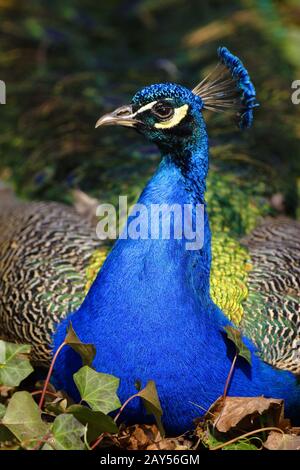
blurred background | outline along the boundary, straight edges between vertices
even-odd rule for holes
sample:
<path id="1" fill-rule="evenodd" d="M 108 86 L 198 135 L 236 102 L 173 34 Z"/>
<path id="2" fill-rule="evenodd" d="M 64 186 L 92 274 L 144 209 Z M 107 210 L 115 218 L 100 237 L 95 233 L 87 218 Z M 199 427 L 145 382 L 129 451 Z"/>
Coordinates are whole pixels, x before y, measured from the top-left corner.
<path id="1" fill-rule="evenodd" d="M 135 200 L 159 162 L 158 150 L 131 130 L 118 128 L 93 129 L 100 115 L 128 102 L 139 88 L 154 82 L 173 81 L 192 87 L 217 63 L 216 49 L 224 44 L 244 61 L 256 86 L 260 107 L 256 112 L 254 129 L 241 133 L 227 115 L 206 113 L 211 145 L 211 169 L 208 182 L 208 201 L 212 223 L 239 236 L 252 229 L 260 216 L 277 213 L 299 216 L 300 120 L 300 106 L 291 104 L 292 81 L 300 78 L 300 0 L 163 0 L 114 0 L 98 2 L 94 0 L 0 0 L 0 79 L 7 83 L 7 105 L 1 105 L 0 164 L 0 180 L 13 186 L 19 196 L 26 199 L 55 200 L 72 203 L 72 190 L 78 188 L 101 201 L 116 202 L 119 194 L 129 194 L 131 202 Z"/>

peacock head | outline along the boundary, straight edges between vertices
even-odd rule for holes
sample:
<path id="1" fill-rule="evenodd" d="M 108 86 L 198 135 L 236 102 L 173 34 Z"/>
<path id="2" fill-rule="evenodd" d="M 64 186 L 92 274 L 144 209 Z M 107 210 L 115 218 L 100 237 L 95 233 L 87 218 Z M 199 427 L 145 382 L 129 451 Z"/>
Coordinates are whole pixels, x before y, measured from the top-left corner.
<path id="1" fill-rule="evenodd" d="M 255 88 L 251 81 L 248 73 L 241 61 L 235 56 L 231 54 L 227 48 L 222 47 L 217 50 L 220 61 L 214 70 L 192 90 L 176 84 L 167 83 L 150 85 L 137 92 L 134 96 L 130 105 L 121 107 L 112 112 L 101 117 L 96 123 L 96 127 L 104 125 L 120 125 L 134 128 L 144 135 L 150 140 L 163 147 L 177 147 L 188 139 L 192 139 L 206 130 L 202 113 L 203 109 L 218 111 L 234 110 L 237 114 L 239 126 L 243 128 L 251 127 L 253 119 L 253 110 L 257 105 Z"/>

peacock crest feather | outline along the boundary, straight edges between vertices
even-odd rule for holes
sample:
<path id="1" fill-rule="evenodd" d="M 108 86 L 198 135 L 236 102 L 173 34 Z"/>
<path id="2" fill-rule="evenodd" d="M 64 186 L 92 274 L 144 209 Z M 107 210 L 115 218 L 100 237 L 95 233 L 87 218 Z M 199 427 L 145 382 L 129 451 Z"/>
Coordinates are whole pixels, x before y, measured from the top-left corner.
<path id="1" fill-rule="evenodd" d="M 240 59 L 232 54 L 226 47 L 219 47 L 218 52 L 220 60 L 215 69 L 207 76 L 192 90 L 194 94 L 200 97 L 206 109 L 219 112 L 231 110 L 236 110 L 238 117 L 240 128 L 246 128 L 251 127 L 253 120 L 253 109 L 259 106 L 256 100 L 256 91 L 248 73 Z"/>

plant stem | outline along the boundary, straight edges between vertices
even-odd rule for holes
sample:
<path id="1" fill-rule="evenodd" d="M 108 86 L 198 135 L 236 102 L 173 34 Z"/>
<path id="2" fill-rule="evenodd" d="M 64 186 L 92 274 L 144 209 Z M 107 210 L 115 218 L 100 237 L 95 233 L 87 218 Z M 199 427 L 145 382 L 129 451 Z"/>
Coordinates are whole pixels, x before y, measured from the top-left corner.
<path id="1" fill-rule="evenodd" d="M 124 409 L 128 404 L 131 400 L 139 396 L 139 393 L 137 393 L 127 399 L 121 407 L 117 415 L 115 416 L 114 421 L 116 423 L 119 417 Z M 90 448 L 90 450 L 94 450 L 102 440 L 106 433 L 102 433 L 93 444 Z"/>
<path id="2" fill-rule="evenodd" d="M 284 431 L 283 433 L 282 429 L 274 427 L 266 427 L 264 428 L 258 429 L 247 433 L 243 435 L 239 436 L 217 446 L 210 449 L 211 450 L 218 450 L 226 446 L 234 443 L 242 439 L 244 439 L 252 435 L 254 435 L 262 432 L 271 431 L 276 431 L 282 433 L 280 434 L 284 434 Z"/>
<path id="3" fill-rule="evenodd" d="M 42 409 L 47 389 L 53 370 L 56 360 L 60 352 L 67 343 L 64 341 L 58 348 L 53 357 L 44 385 L 42 392 L 42 393 L 39 404 L 39 409 Z"/>
<path id="4" fill-rule="evenodd" d="M 237 351 L 232 362 L 230 370 L 225 384 L 223 395 L 223 396 L 224 401 L 227 395 L 228 390 L 230 383 L 234 370 L 234 369 L 238 355 L 238 353 Z"/>
<path id="5" fill-rule="evenodd" d="M 53 396 L 51 397 L 59 398 L 59 395 L 57 393 L 51 392 L 47 390 L 46 391 L 46 395 Z M 43 390 L 38 390 L 31 393 L 32 396 L 39 395 L 43 393 Z"/>
<path id="6" fill-rule="evenodd" d="M 135 394 L 127 399 L 121 407 L 118 413 L 114 419 L 115 424 L 116 422 L 124 409 L 128 404 L 131 400 L 139 396 L 139 393 Z"/>
<path id="7" fill-rule="evenodd" d="M 94 450 L 97 447 L 104 437 L 106 433 L 104 433 L 106 432 L 102 433 L 90 447 L 90 450 Z"/>

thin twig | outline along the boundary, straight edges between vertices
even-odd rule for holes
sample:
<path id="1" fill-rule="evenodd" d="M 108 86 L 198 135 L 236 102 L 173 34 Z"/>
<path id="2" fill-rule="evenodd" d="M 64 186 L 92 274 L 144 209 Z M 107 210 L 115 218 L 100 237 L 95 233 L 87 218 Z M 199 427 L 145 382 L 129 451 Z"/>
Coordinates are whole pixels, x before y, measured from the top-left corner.
<path id="1" fill-rule="evenodd" d="M 51 362 L 51 364 L 46 378 L 42 392 L 42 393 L 39 404 L 39 409 L 42 409 L 43 404 L 48 385 L 50 381 L 50 380 L 53 370 L 56 360 L 60 352 L 67 343 L 64 341 L 59 347 L 55 353 Z"/>
<path id="2" fill-rule="evenodd" d="M 56 398 L 60 398 L 58 394 L 50 391 L 48 390 L 46 390 L 45 394 Z M 43 393 L 43 390 L 37 390 L 39 391 L 35 391 L 31 393 L 32 396 L 39 395 Z"/>
<path id="3" fill-rule="evenodd" d="M 225 385 L 223 395 L 223 397 L 224 401 L 227 395 L 228 390 L 230 383 L 234 370 L 236 362 L 238 356 L 238 352 L 236 352 L 233 360 L 231 366 Z"/>
<path id="4" fill-rule="evenodd" d="M 115 424 L 117 421 L 124 409 L 133 398 L 139 397 L 139 393 L 137 393 L 128 398 L 121 407 L 117 415 L 115 416 L 114 420 Z M 96 440 L 90 448 L 92 450 L 94 450 L 99 444 L 107 433 L 102 433 Z"/>
<path id="5" fill-rule="evenodd" d="M 211 450 L 218 450 L 223 448 L 224 447 L 234 443 L 242 439 L 244 439 L 248 437 L 248 436 L 255 435 L 255 434 L 267 431 L 278 431 L 284 434 L 284 433 L 280 428 L 272 427 L 267 427 L 259 429 L 247 433 L 243 435 L 239 436 L 217 446 L 210 449 Z"/>
<path id="6" fill-rule="evenodd" d="M 105 436 L 105 435 L 109 434 L 107 432 L 103 432 L 90 447 L 89 450 L 93 450 L 98 446 Z"/>
<path id="7" fill-rule="evenodd" d="M 139 397 L 139 393 L 138 393 L 136 394 L 135 394 L 127 399 L 121 407 L 118 413 L 114 419 L 115 424 L 116 422 L 124 409 L 128 404 L 131 400 L 137 397 Z"/>

